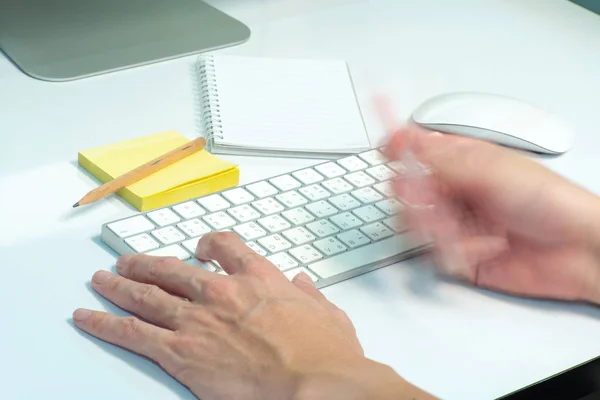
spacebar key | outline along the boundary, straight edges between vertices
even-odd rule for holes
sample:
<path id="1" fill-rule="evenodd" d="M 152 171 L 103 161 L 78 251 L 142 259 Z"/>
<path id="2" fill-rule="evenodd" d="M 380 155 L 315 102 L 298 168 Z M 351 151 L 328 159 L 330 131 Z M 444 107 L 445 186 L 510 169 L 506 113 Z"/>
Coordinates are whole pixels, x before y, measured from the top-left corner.
<path id="1" fill-rule="evenodd" d="M 409 233 L 399 234 L 380 241 L 354 249 L 338 255 L 307 265 L 311 270 L 324 279 L 350 271 L 357 268 L 367 266 L 390 259 L 396 256 L 419 247 L 420 245 L 409 238 Z"/>

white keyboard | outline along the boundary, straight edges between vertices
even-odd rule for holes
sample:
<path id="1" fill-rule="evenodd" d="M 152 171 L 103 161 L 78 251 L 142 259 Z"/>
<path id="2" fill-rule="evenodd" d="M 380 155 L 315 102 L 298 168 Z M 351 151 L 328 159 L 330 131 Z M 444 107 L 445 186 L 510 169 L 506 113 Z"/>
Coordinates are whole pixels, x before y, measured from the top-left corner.
<path id="1" fill-rule="evenodd" d="M 196 245 L 202 235 L 214 231 L 234 231 L 252 249 L 272 262 L 290 279 L 301 271 L 306 272 L 320 288 L 396 262 L 423 252 L 426 243 L 416 243 L 403 228 L 398 215 L 402 205 L 394 194 L 391 181 L 403 167 L 399 162 L 386 163 L 379 150 L 370 150 L 359 154 L 321 163 L 310 167 L 216 193 L 174 205 L 103 224 L 101 234 L 102 240 L 118 254 L 139 253 L 161 256 L 175 256 L 191 264 L 221 273 L 218 263 L 202 264 L 194 256 Z"/>

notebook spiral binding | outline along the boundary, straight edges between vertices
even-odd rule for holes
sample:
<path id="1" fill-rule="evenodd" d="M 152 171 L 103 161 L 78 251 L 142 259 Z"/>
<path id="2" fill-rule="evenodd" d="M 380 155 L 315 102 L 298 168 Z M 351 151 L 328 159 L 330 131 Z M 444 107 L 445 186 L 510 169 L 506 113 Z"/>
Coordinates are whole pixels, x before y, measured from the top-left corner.
<path id="1" fill-rule="evenodd" d="M 213 57 L 210 55 L 198 57 L 197 66 L 198 81 L 201 105 L 200 110 L 200 116 L 204 129 L 204 135 L 207 142 L 207 149 L 210 153 L 214 145 L 214 138 L 223 139 L 223 129 L 218 96 L 218 91 L 216 82 L 215 65 Z"/>

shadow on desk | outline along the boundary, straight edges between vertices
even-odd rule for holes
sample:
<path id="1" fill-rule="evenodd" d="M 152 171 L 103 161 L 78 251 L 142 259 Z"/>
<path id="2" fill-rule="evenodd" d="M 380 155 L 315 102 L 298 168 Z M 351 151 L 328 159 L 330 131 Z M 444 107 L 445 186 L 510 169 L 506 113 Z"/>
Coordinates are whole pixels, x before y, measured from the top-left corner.
<path id="1" fill-rule="evenodd" d="M 495 301 L 502 302 L 529 308 L 545 313 L 576 314 L 589 318 L 600 320 L 600 307 L 581 302 L 566 301 L 527 297 L 474 286 L 473 284 L 456 279 L 437 272 L 430 254 L 425 254 L 412 258 L 387 268 L 399 268 L 409 271 L 409 278 L 407 282 L 408 289 L 417 297 L 430 301 L 447 302 L 447 298 L 442 298 L 437 290 L 440 284 L 448 284 L 458 286 L 482 296 L 493 299 Z M 372 279 L 365 279 L 366 285 L 374 291 L 380 290 L 383 283 L 374 275 Z M 398 281 L 401 277 L 399 272 Z"/>

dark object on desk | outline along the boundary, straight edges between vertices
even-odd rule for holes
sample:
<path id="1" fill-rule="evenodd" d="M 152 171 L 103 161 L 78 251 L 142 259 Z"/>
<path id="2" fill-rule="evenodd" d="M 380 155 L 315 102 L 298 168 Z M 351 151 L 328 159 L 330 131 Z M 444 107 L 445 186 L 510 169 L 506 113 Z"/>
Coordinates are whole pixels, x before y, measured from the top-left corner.
<path id="1" fill-rule="evenodd" d="M 570 0 L 570 1 L 587 9 L 595 13 L 600 15 L 600 0 Z"/>
<path id="2" fill-rule="evenodd" d="M 598 357 L 573 367 L 548 378 L 502 397 L 496 400 L 536 400 L 540 399 L 549 400 L 600 400 L 600 357 Z"/>
<path id="3" fill-rule="evenodd" d="M 66 81 L 203 52 L 245 42 L 250 37 L 250 30 L 243 24 L 200 0 L 104 0 L 100 1 L 78 0 L 0 0 L 0 49 L 25 73 L 39 79 L 53 81 Z"/>

